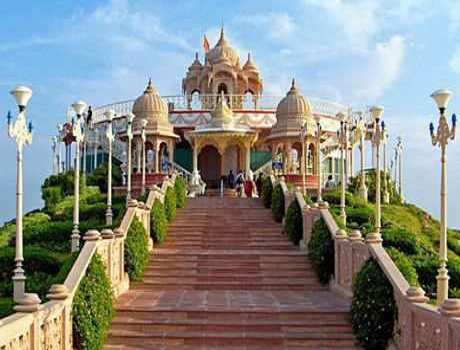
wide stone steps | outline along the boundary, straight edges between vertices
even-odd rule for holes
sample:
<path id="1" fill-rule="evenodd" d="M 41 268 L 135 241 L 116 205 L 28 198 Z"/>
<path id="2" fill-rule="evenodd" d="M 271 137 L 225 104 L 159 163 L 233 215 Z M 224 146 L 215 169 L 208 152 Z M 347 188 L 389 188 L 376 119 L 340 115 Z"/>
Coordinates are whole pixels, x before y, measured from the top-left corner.
<path id="1" fill-rule="evenodd" d="M 274 222 L 270 210 L 263 208 L 261 201 L 256 199 L 205 197 L 188 201 L 187 208 L 178 210 L 177 218 L 169 225 L 166 242 L 154 249 L 142 281 L 131 283 L 131 290 L 117 299 L 116 312 L 105 349 L 215 350 L 244 350 L 357 349 L 349 318 L 349 302 L 328 291 L 327 287 L 320 284 L 306 254 L 293 245 L 282 232 L 281 224 Z"/>

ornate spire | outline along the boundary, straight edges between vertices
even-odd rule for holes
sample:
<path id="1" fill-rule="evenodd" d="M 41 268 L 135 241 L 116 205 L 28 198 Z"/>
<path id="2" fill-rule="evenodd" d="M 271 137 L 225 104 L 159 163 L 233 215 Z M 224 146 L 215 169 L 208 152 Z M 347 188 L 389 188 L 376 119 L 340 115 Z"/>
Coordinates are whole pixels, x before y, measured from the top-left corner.
<path id="1" fill-rule="evenodd" d="M 224 29 L 223 25 L 222 25 L 220 33 L 220 37 L 218 41 L 216 46 L 221 46 L 225 44 L 226 42 L 225 40 Z"/>
<path id="2" fill-rule="evenodd" d="M 289 94 L 297 94 L 298 92 L 296 85 L 295 78 L 292 79 L 291 87 L 288 93 Z"/>
<path id="3" fill-rule="evenodd" d="M 155 91 L 152 85 L 152 80 L 153 79 L 149 78 L 147 87 L 146 88 L 144 92 L 145 93 L 153 93 Z"/>

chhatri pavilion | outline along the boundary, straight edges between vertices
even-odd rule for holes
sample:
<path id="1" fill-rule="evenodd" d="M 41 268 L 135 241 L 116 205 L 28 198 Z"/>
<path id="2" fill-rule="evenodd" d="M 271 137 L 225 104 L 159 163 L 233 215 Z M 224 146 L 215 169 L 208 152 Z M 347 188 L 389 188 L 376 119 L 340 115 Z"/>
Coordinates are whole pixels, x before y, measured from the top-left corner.
<path id="1" fill-rule="evenodd" d="M 145 148 L 146 185 L 151 185 L 161 180 L 163 176 L 174 168 L 188 175 L 191 181 L 203 181 L 209 189 L 219 186 L 222 178 L 230 172 L 244 171 L 250 176 L 259 172 L 283 174 L 287 181 L 300 185 L 303 180 L 301 163 L 303 153 L 305 157 L 306 188 L 316 188 L 319 180 L 323 186 L 328 178 L 338 183 L 340 166 L 337 131 L 342 120 L 350 111 L 348 107 L 340 104 L 303 96 L 299 86 L 293 80 L 284 97 L 267 96 L 263 95 L 263 84 L 262 74 L 249 52 L 243 65 L 238 54 L 226 39 L 223 27 L 216 45 L 204 52 L 204 61 L 200 60 L 197 52 L 182 81 L 182 94 L 178 96 L 161 96 L 150 79 L 142 94 L 136 100 L 116 103 L 92 109 L 91 122 L 92 128 L 86 134 L 84 154 L 84 170 L 90 171 L 107 155 L 107 142 L 104 136 L 106 121 L 105 112 L 111 109 L 117 114 L 112 126 L 117 133 L 114 148 L 114 157 L 120 160 L 124 173 L 127 168 L 127 115 L 133 114 L 133 135 L 131 151 L 132 177 L 133 191 L 140 187 L 143 164 L 143 144 Z M 66 144 L 66 160 L 70 160 L 72 138 L 67 135 L 64 126 L 61 140 Z M 350 146 L 346 173 L 351 174 L 353 153 Z M 318 179 L 318 160 L 322 165 L 321 180 Z M 145 146 L 141 137 L 143 122 L 145 125 Z M 65 161 L 64 168 L 70 167 L 69 161 Z M 318 124 L 322 129 L 318 138 Z M 318 144 L 321 151 L 317 152 Z"/>

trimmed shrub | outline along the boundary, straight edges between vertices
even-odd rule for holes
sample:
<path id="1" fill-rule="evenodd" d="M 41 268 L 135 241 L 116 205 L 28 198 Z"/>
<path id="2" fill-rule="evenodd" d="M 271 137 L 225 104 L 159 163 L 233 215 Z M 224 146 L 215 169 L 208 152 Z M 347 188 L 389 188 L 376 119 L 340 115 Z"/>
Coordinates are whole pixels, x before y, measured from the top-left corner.
<path id="1" fill-rule="evenodd" d="M 42 212 L 34 212 L 26 215 L 23 220 L 23 228 L 24 232 L 25 232 L 38 225 L 44 224 L 50 221 L 50 216 Z M 15 235 L 16 227 L 14 219 L 12 222 L 6 224 L 0 228 L 0 247 L 7 245 L 13 238 L 14 240 Z"/>
<path id="2" fill-rule="evenodd" d="M 76 349 L 102 349 L 107 335 L 114 312 L 113 305 L 113 298 L 111 284 L 106 274 L 104 265 L 99 255 L 95 254 L 92 259 L 84 276 L 74 296 L 72 307 L 73 321 L 73 344 Z"/>
<path id="3" fill-rule="evenodd" d="M 125 242 L 124 259 L 125 257 L 125 268 L 131 280 L 141 280 L 143 276 L 145 268 L 147 264 L 149 256 L 148 249 L 148 238 L 145 230 L 141 222 L 136 218 L 134 218 L 129 228 Z"/>
<path id="4" fill-rule="evenodd" d="M 174 188 L 170 187 L 168 187 L 166 191 L 164 202 L 165 212 L 168 222 L 170 222 L 175 218 L 176 214 L 176 196 Z"/>
<path id="5" fill-rule="evenodd" d="M 46 210 L 52 210 L 57 204 L 59 202 L 64 198 L 63 189 L 59 186 L 51 186 L 49 187 L 42 187 L 42 198 L 44 201 Z"/>
<path id="6" fill-rule="evenodd" d="M 288 208 L 286 216 L 285 225 L 284 229 L 288 236 L 291 241 L 296 245 L 298 245 L 303 235 L 303 224 L 302 211 L 296 199 L 295 201 L 294 199 Z"/>
<path id="7" fill-rule="evenodd" d="M 436 292 L 436 280 L 437 270 L 439 267 L 438 257 L 433 254 L 420 254 L 412 258 L 413 265 L 417 272 L 418 278 L 422 288 L 430 298 L 434 296 Z"/>
<path id="8" fill-rule="evenodd" d="M 373 219 L 374 212 L 372 208 L 368 207 L 353 207 L 349 208 L 346 208 L 347 222 L 347 224 L 355 224 L 359 227 L 366 225 L 368 225 Z"/>
<path id="9" fill-rule="evenodd" d="M 151 237 L 157 242 L 163 242 L 166 236 L 167 230 L 167 224 L 168 224 L 163 204 L 157 199 L 156 199 L 153 204 L 151 211 Z"/>
<path id="10" fill-rule="evenodd" d="M 402 228 L 390 227 L 382 231 L 383 245 L 385 247 L 393 247 L 402 252 L 409 255 L 418 254 L 419 250 L 417 238 L 414 234 Z"/>
<path id="11" fill-rule="evenodd" d="M 61 190 L 62 196 L 70 195 L 74 193 L 74 171 L 69 171 L 67 172 L 56 175 L 52 175 L 46 178 L 42 186 L 42 196 L 43 196 L 43 189 L 51 187 L 59 187 Z M 46 201 L 44 197 L 41 197 L 45 200 Z"/>
<path id="12" fill-rule="evenodd" d="M 178 176 L 175 181 L 174 187 L 176 196 L 176 206 L 177 208 L 181 208 L 185 207 L 186 203 L 186 198 L 187 192 L 185 180 L 182 177 Z"/>
<path id="13" fill-rule="evenodd" d="M 327 284 L 334 273 L 334 261 L 335 257 L 334 242 L 328 229 L 325 223 L 321 218 L 314 223 L 310 240 L 308 244 L 308 255 L 317 274 L 319 279 L 322 284 Z"/>
<path id="14" fill-rule="evenodd" d="M 417 272 L 409 258 L 397 249 L 391 247 L 386 249 L 387 252 L 399 270 L 408 282 L 410 286 L 419 286 L 419 284 Z"/>
<path id="15" fill-rule="evenodd" d="M 375 350 L 384 350 L 392 337 L 397 310 L 393 294 L 393 288 L 376 261 L 370 258 L 363 266 L 356 276 L 353 286 L 353 297 L 351 309 L 352 324 L 354 333 L 359 343 L 364 349 Z"/>
<path id="16" fill-rule="evenodd" d="M 447 240 L 448 248 L 450 249 L 458 255 L 460 256 L 460 239 L 451 235 L 450 235 Z"/>
<path id="17" fill-rule="evenodd" d="M 284 218 L 285 207 L 284 196 L 282 188 L 280 184 L 276 185 L 272 192 L 271 207 L 272 211 L 275 221 L 280 222 L 282 222 L 283 216 Z"/>
<path id="18" fill-rule="evenodd" d="M 107 161 L 103 163 L 90 174 L 86 178 L 87 185 L 91 186 L 95 186 L 99 187 L 100 191 L 103 193 L 107 193 L 107 189 L 108 185 L 107 181 L 108 177 L 108 165 Z M 114 159 L 112 166 L 112 186 L 117 186 L 121 185 L 122 181 L 122 177 L 121 170 L 119 166 L 114 166 L 119 162 Z"/>
<path id="19" fill-rule="evenodd" d="M 0 297 L 0 319 L 5 317 L 13 313 L 14 312 L 13 308 L 14 306 L 14 302 L 12 297 L 4 298 Z"/>
<path id="20" fill-rule="evenodd" d="M 263 179 L 262 186 L 262 198 L 265 208 L 270 208 L 271 206 L 273 187 L 270 177 L 266 177 Z"/>

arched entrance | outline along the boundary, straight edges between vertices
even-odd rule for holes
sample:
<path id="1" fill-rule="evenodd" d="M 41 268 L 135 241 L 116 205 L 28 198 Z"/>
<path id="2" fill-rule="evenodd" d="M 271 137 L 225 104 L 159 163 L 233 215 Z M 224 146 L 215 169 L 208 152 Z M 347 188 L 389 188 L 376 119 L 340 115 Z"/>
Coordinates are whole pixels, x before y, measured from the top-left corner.
<path id="1" fill-rule="evenodd" d="M 202 178 L 206 183 L 209 188 L 217 188 L 219 185 L 221 174 L 221 157 L 217 149 L 213 146 L 208 145 L 208 146 L 203 147 L 198 157 L 198 166 Z"/>

